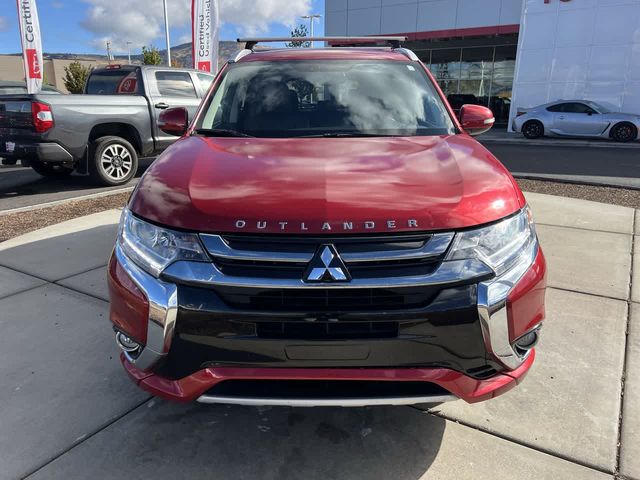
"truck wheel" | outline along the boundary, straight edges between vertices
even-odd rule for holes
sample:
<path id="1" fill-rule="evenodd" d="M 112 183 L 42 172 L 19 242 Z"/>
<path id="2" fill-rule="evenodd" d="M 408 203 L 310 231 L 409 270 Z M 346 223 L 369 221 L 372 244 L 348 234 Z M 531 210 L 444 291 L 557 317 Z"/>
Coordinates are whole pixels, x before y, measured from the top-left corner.
<path id="1" fill-rule="evenodd" d="M 42 176 L 54 178 L 63 178 L 68 176 L 75 170 L 71 167 L 70 167 L 54 163 L 45 163 L 37 161 L 32 161 L 30 165 L 32 169 Z"/>
<path id="2" fill-rule="evenodd" d="M 90 175 L 95 181 L 108 186 L 112 186 L 124 184 L 133 178 L 137 171 L 138 165 L 138 159 L 137 154 L 133 146 L 126 140 L 120 137 L 112 136 L 106 136 L 97 139 L 92 143 L 90 153 L 89 171 Z"/>

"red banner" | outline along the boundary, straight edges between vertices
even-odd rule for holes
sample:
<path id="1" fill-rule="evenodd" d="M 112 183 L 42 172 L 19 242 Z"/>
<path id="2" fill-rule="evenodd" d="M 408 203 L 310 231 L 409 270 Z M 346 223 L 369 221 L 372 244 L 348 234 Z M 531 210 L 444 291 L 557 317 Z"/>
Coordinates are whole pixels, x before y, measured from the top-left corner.
<path id="1" fill-rule="evenodd" d="M 20 31 L 26 84 L 28 93 L 37 93 L 41 90 L 43 77 L 42 48 L 39 23 L 36 4 L 36 0 L 16 0 L 17 4 Z"/>

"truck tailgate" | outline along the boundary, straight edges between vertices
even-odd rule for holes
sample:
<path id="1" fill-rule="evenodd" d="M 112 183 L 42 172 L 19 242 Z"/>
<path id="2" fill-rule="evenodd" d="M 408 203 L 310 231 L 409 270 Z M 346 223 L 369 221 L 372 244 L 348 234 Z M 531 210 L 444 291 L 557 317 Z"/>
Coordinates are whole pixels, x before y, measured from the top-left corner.
<path id="1" fill-rule="evenodd" d="M 29 96 L 15 95 L 0 96 L 0 129 L 5 129 L 34 130 L 31 106 L 32 98 Z"/>

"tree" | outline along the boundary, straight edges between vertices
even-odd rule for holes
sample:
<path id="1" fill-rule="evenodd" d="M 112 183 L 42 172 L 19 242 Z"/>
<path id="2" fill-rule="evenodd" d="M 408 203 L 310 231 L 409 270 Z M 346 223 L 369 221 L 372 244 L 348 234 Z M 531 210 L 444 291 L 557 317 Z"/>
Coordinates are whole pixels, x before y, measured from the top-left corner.
<path id="1" fill-rule="evenodd" d="M 159 51 L 156 47 L 152 46 L 148 47 L 144 46 L 142 47 L 143 65 L 159 65 L 163 63 L 163 59 Z"/>
<path id="2" fill-rule="evenodd" d="M 294 28 L 291 32 L 291 38 L 297 38 L 308 37 L 308 29 L 306 25 L 302 24 Z M 307 41 L 293 40 L 285 45 L 289 48 L 299 48 L 301 47 L 308 48 L 311 46 L 311 42 Z"/>
<path id="3" fill-rule="evenodd" d="M 82 65 L 79 61 L 74 61 L 64 68 L 65 74 L 63 81 L 66 88 L 71 94 L 79 94 L 83 92 L 85 84 L 92 68 L 89 66 Z"/>
<path id="4" fill-rule="evenodd" d="M 172 58 L 171 65 L 172 67 L 177 68 L 185 68 L 185 65 L 183 61 L 179 58 Z"/>

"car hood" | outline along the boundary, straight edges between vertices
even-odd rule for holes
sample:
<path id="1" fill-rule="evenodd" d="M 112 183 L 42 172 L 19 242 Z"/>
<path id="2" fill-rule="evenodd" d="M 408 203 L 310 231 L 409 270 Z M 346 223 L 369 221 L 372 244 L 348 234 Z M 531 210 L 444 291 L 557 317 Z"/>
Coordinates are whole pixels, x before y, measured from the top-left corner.
<path id="1" fill-rule="evenodd" d="M 457 229 L 495 221 L 524 207 L 524 198 L 509 173 L 486 149 L 467 135 L 437 137 L 331 138 L 283 139 L 185 137 L 176 142 L 159 157 L 141 179 L 130 201 L 130 209 L 139 216 L 162 225 L 195 231 L 229 233 L 328 234 Z"/>

